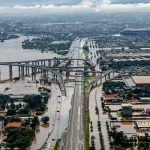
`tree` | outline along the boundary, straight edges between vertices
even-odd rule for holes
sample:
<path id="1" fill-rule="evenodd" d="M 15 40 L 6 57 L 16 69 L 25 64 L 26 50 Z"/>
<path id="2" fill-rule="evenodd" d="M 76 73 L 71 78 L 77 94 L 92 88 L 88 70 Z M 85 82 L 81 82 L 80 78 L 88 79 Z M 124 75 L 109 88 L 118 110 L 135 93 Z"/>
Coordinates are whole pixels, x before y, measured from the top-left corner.
<path id="1" fill-rule="evenodd" d="M 29 112 L 29 109 L 21 109 L 16 113 L 21 114 L 29 114 L 30 110 Z"/>
<path id="2" fill-rule="evenodd" d="M 29 117 L 28 119 L 24 120 L 23 125 L 24 126 L 29 126 L 31 124 L 30 119 Z"/>
<path id="3" fill-rule="evenodd" d="M 49 118 L 50 117 L 46 116 L 41 119 L 41 120 L 44 124 L 48 124 Z"/>
<path id="4" fill-rule="evenodd" d="M 30 144 L 34 136 L 35 135 L 34 130 L 30 129 L 24 129 L 26 128 L 22 129 L 24 128 L 20 129 L 13 129 L 9 131 L 7 137 L 4 141 L 7 142 L 7 147 L 11 148 L 11 149 L 15 147 L 21 149 L 21 150 L 25 150 Z"/>
<path id="5" fill-rule="evenodd" d="M 9 122 L 22 122 L 21 118 L 13 116 L 9 118 Z"/>
<path id="6" fill-rule="evenodd" d="M 33 116 L 35 117 L 33 118 L 31 123 L 31 127 L 35 130 L 35 127 L 39 125 L 40 123 L 40 122 L 37 116 Z"/>
<path id="7" fill-rule="evenodd" d="M 6 115 L 9 116 L 15 115 L 16 114 L 16 110 L 14 109 L 11 109 L 7 110 L 7 111 Z"/>
<path id="8" fill-rule="evenodd" d="M 19 108 L 22 108 L 22 104 L 20 102 L 19 104 Z"/>
<path id="9" fill-rule="evenodd" d="M 102 109 L 106 108 L 105 107 L 105 106 L 104 102 L 101 103 Z"/>

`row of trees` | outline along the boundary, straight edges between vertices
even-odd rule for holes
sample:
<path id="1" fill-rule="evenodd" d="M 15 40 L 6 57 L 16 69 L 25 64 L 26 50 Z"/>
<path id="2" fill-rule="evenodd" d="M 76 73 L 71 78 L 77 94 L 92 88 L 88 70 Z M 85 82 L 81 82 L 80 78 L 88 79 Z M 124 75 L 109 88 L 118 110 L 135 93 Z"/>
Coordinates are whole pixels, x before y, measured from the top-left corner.
<path id="1" fill-rule="evenodd" d="M 109 65 L 110 68 L 115 69 L 121 69 L 125 67 L 136 66 L 145 66 L 143 67 L 148 66 L 150 65 L 150 61 L 140 60 L 142 61 L 127 61 L 113 62 L 110 64 Z"/>
<path id="2" fill-rule="evenodd" d="M 35 133 L 33 129 L 30 129 L 23 128 L 19 129 L 13 129 L 9 131 L 7 137 L 4 141 L 7 142 L 7 147 L 12 148 L 10 149 L 18 148 L 22 150 L 24 150 L 31 144 L 32 140 L 35 135 Z"/>
<path id="3" fill-rule="evenodd" d="M 109 137 L 113 139 L 112 143 L 111 141 L 110 144 L 113 148 L 114 145 L 114 147 L 125 148 L 136 146 L 137 142 L 137 138 L 135 137 L 134 139 L 133 137 L 129 138 L 124 134 L 125 133 L 121 131 L 119 132 L 117 131 L 115 127 L 113 127 L 111 131 L 110 130 L 108 134 L 109 136 Z"/>
<path id="4" fill-rule="evenodd" d="M 10 99 L 11 98 L 7 95 L 4 95 L 0 94 L 0 107 L 3 111 L 4 110 L 7 103 Z"/>
<path id="5" fill-rule="evenodd" d="M 118 93 L 119 90 L 120 92 L 120 89 L 124 89 L 125 83 L 123 82 L 116 82 L 108 81 L 104 83 L 103 86 L 103 91 L 107 94 L 113 93 L 112 94 Z"/>
<path id="6" fill-rule="evenodd" d="M 28 103 L 27 104 L 26 108 L 27 108 L 38 111 L 45 111 L 47 107 L 46 106 L 46 105 L 48 101 L 48 97 L 41 98 L 43 97 L 39 95 L 25 95 L 24 100 L 24 102 Z"/>

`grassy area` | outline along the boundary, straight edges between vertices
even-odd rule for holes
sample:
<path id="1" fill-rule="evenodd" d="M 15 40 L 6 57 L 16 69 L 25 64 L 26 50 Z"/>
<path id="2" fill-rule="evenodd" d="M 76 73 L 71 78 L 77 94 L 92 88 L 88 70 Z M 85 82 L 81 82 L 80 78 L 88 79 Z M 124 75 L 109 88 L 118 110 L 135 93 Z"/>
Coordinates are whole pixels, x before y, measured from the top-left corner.
<path id="1" fill-rule="evenodd" d="M 84 77 L 84 82 L 85 90 L 88 85 L 89 83 L 89 77 Z"/>
<path id="2" fill-rule="evenodd" d="M 86 59 L 88 59 L 88 53 L 90 52 L 83 50 L 85 51 L 83 51 Z"/>
<path id="3" fill-rule="evenodd" d="M 88 150 L 90 149 L 90 127 L 89 126 L 90 120 L 89 118 L 88 125 L 88 133 L 86 137 L 85 136 L 85 141 L 88 148 Z"/>
<path id="4" fill-rule="evenodd" d="M 89 126 L 90 120 L 89 111 L 87 115 L 88 117 L 88 121 L 86 118 L 86 128 L 87 130 L 85 140 L 86 148 L 87 149 L 89 150 L 90 148 L 90 127 Z M 90 82 L 89 81 L 89 77 L 84 77 L 84 93 L 85 95 L 85 90 Z M 87 129 L 87 128 L 88 128 L 89 129 Z"/>
<path id="5" fill-rule="evenodd" d="M 54 150 L 59 150 L 59 143 L 60 141 L 58 139 L 55 145 Z"/>
<path id="6" fill-rule="evenodd" d="M 122 117 L 122 114 L 121 113 L 117 113 L 118 118 L 119 117 Z"/>

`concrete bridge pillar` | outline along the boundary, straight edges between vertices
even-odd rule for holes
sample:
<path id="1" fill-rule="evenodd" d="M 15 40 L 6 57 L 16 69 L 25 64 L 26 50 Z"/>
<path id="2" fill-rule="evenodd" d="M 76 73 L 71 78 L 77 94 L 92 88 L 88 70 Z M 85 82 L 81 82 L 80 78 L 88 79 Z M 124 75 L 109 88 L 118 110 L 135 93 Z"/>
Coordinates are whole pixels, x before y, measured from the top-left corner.
<path id="1" fill-rule="evenodd" d="M 31 68 L 27 67 L 27 72 L 29 76 L 30 73 L 30 69 Z"/>
<path id="2" fill-rule="evenodd" d="M 21 66 L 21 76 L 24 77 L 24 66 Z"/>
<path id="3" fill-rule="evenodd" d="M 100 82 L 102 85 L 102 72 L 101 74 Z"/>
<path id="4" fill-rule="evenodd" d="M 48 67 L 51 67 L 51 60 L 48 60 Z"/>
<path id="5" fill-rule="evenodd" d="M 36 63 L 37 66 L 40 66 L 40 62 L 38 60 Z M 39 72 L 40 70 L 38 67 L 37 71 Z"/>
<path id="6" fill-rule="evenodd" d="M 25 67 L 25 70 L 27 76 L 28 74 L 28 67 Z M 24 63 L 27 65 L 29 65 L 29 63 Z"/>
<path id="7" fill-rule="evenodd" d="M 37 61 L 35 61 L 35 66 L 37 66 Z"/>
<path id="8" fill-rule="evenodd" d="M 112 73 L 109 73 L 108 75 L 109 81 L 110 79 L 110 74 Z"/>
<path id="9" fill-rule="evenodd" d="M 69 78 L 70 72 L 68 71 L 66 71 L 66 78 Z"/>
<path id="10" fill-rule="evenodd" d="M 21 75 L 20 68 L 22 67 L 18 66 L 18 72 L 19 78 Z"/>
<path id="11" fill-rule="evenodd" d="M 46 66 L 46 63 L 44 59 L 43 63 L 44 61 L 44 66 Z"/>
<path id="12" fill-rule="evenodd" d="M 12 81 L 13 76 L 12 71 L 12 65 L 9 65 L 9 77 Z"/>
<path id="13" fill-rule="evenodd" d="M 32 66 L 31 71 L 32 80 L 33 80 L 34 70 L 33 72 L 34 68 Z"/>
<path id="14" fill-rule="evenodd" d="M 41 59 L 41 66 L 43 66 L 43 61 Z"/>
<path id="15" fill-rule="evenodd" d="M 52 71 L 52 79 L 55 79 L 55 75 Z"/>
<path id="16" fill-rule="evenodd" d="M 43 78 L 43 70 L 41 68 L 41 78 Z"/>
<path id="17" fill-rule="evenodd" d="M 32 69 L 32 74 L 31 72 L 32 76 L 32 80 L 36 79 L 36 68 L 32 67 L 31 71 Z"/>
<path id="18" fill-rule="evenodd" d="M 57 74 L 56 76 L 56 82 L 57 80 Z"/>
<path id="19" fill-rule="evenodd" d="M 46 70 L 43 70 L 43 75 L 45 79 L 47 76 Z"/>
<path id="20" fill-rule="evenodd" d="M 37 65 L 40 66 L 40 62 L 38 61 L 37 60 Z"/>

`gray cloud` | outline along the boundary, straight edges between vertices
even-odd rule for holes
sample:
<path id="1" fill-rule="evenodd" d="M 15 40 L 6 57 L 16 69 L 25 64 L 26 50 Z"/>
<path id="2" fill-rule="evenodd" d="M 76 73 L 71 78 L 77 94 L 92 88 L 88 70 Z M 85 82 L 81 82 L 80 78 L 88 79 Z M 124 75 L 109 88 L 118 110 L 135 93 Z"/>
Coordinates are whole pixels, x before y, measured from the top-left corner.
<path id="1" fill-rule="evenodd" d="M 95 12 L 104 11 L 146 11 L 150 11 L 150 2 L 148 3 L 147 4 L 147 0 L 11 0 L 11 2 L 10 4 L 10 0 L 5 0 L 5 2 L 2 0 L 0 0 L 1 5 L 0 8 L 0 12 L 27 12 L 25 13 L 34 12 L 48 12 L 46 13 L 55 12 L 59 12 L 61 11 L 67 13 L 73 11 L 79 12 L 92 11 L 97 11 Z M 8 1 L 9 1 L 9 5 L 8 6 Z"/>
<path id="2" fill-rule="evenodd" d="M 46 4 L 46 5 L 50 4 L 59 5 L 74 5 L 79 3 L 83 0 L 0 0 L 0 6 L 7 6 L 22 5 L 26 6 L 33 5 L 38 5 L 36 4 L 41 5 Z"/>

